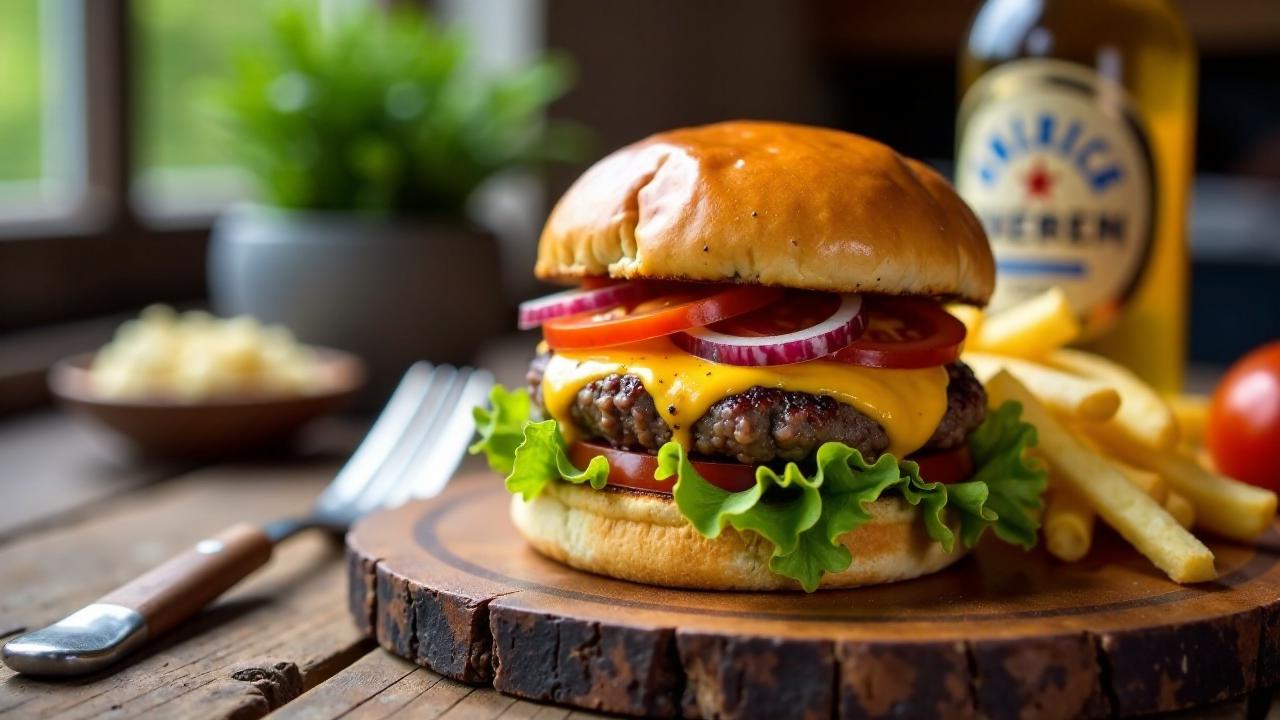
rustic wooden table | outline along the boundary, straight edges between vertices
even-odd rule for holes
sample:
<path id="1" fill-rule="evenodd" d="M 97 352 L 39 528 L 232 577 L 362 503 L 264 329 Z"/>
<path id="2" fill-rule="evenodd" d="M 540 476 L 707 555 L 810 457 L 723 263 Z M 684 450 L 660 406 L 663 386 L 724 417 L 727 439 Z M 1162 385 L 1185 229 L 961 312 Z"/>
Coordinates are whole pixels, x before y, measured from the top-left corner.
<path id="1" fill-rule="evenodd" d="M 114 672 L 76 680 L 53 681 L 24 678 L 0 666 L 0 716 L 17 718 L 146 717 L 255 718 L 259 717 L 368 718 L 595 717 L 589 714 L 523 701 L 444 678 L 383 651 L 358 632 L 347 611 L 342 545 L 318 534 L 307 534 L 282 545 L 271 564 L 180 630 L 147 647 Z M 284 460 L 197 468 L 136 464 L 53 410 L 0 421 L 0 641 L 55 620 L 210 533 L 238 520 L 261 521 L 304 509 L 359 440 L 360 427 L 335 421 L 312 429 L 305 452 Z M 1280 717 L 1267 698 L 1256 696 L 1195 713 L 1195 717 Z"/>
<path id="2" fill-rule="evenodd" d="M 450 680 L 384 652 L 357 631 L 347 612 L 342 544 L 314 532 L 284 543 L 269 565 L 189 624 L 134 656 L 116 672 L 67 681 L 28 679 L 0 666 L 0 716 L 17 718 L 168 717 L 258 718 L 274 712 L 273 717 L 560 718 L 583 714 L 518 700 Z M 359 426 L 334 420 L 313 430 L 300 456 L 276 461 L 197 468 L 135 464 L 61 415 L 52 411 L 0 421 L 0 641 L 57 619 L 213 531 L 239 520 L 262 521 L 306 508 L 360 437 Z"/>

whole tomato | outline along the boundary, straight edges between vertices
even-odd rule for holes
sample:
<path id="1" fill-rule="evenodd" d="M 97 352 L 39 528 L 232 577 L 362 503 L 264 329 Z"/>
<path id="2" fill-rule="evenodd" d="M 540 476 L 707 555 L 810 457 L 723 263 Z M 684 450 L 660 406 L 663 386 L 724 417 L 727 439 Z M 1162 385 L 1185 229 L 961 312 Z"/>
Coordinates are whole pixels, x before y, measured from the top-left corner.
<path id="1" fill-rule="evenodd" d="M 1280 340 L 1255 349 L 1231 366 L 1213 395 L 1205 437 L 1206 445 L 1218 469 L 1228 476 L 1275 491 L 1280 490 Z"/>

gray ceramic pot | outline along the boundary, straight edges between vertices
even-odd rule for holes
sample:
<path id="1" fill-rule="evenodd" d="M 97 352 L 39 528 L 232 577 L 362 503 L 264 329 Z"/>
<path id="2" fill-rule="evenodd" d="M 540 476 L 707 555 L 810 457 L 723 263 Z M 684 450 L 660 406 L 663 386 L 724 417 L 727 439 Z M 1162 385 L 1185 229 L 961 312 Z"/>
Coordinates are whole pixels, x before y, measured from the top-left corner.
<path id="1" fill-rule="evenodd" d="M 362 357 L 368 364 L 370 383 L 365 406 L 384 398 L 405 369 L 416 359 L 456 363 L 468 362 L 483 340 L 500 331 L 503 309 L 496 241 L 493 236 L 461 220 L 378 220 L 340 212 L 291 211 L 257 205 L 240 205 L 226 212 L 215 225 L 210 243 L 209 286 L 214 312 L 223 315 L 250 314 L 266 322 L 285 324 L 304 342 L 345 349 Z"/>

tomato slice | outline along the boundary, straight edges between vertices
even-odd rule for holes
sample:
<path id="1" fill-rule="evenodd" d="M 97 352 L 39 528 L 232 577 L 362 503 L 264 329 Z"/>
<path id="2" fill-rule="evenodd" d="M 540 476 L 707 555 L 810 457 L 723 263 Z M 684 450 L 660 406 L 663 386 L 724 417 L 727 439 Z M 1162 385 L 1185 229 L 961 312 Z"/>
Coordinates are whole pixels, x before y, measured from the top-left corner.
<path id="1" fill-rule="evenodd" d="M 842 298 L 839 294 L 799 291 L 786 291 L 784 299 L 763 308 L 736 316 L 709 326 L 711 330 L 738 337 L 770 337 L 789 334 L 815 326 L 830 318 L 841 305 Z"/>
<path id="2" fill-rule="evenodd" d="M 857 340 L 827 358 L 831 360 L 868 367 L 907 369 L 942 366 L 959 358 L 966 333 L 965 326 L 935 302 L 920 299 L 876 296 L 867 296 L 868 310 L 867 328 Z"/>
<path id="3" fill-rule="evenodd" d="M 670 495 L 675 481 L 674 477 L 664 481 L 655 480 L 654 473 L 657 468 L 656 456 L 648 453 L 623 450 L 592 442 L 575 441 L 569 447 L 569 458 L 578 468 L 585 468 L 591 459 L 599 455 L 605 456 L 610 466 L 609 485 L 648 492 Z M 755 467 L 738 463 L 692 460 L 692 465 L 703 478 L 713 485 L 728 492 L 739 492 L 753 487 L 755 483 Z"/>
<path id="4" fill-rule="evenodd" d="M 619 282 L 618 280 L 607 276 L 587 276 L 579 279 L 579 288 L 588 290 L 601 288 Z"/>
<path id="5" fill-rule="evenodd" d="M 758 309 L 783 297 L 783 291 L 776 288 L 752 286 L 692 286 L 686 291 L 667 294 L 644 301 L 630 308 L 601 313 L 585 313 L 547 320 L 543 325 L 544 338 L 551 347 L 559 349 L 573 349 L 614 346 L 667 335 L 694 327 L 707 325 Z"/>
<path id="6" fill-rule="evenodd" d="M 972 455 L 967 443 L 956 448 L 907 458 L 917 463 L 921 477 L 925 482 L 940 482 L 946 484 L 965 482 L 971 479 L 975 470 Z"/>

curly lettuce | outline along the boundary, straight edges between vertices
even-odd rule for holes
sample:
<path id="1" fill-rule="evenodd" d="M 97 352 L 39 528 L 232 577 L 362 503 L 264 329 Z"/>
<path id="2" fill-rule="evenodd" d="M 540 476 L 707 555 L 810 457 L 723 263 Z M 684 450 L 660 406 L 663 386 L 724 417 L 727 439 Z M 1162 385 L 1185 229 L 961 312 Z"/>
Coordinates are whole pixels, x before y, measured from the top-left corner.
<path id="1" fill-rule="evenodd" d="M 491 469 L 504 475 L 512 472 L 517 448 L 525 441 L 525 425 L 531 422 L 532 404 L 530 395 L 526 390 L 518 389 L 513 392 L 500 385 L 495 385 L 490 392 L 490 407 L 476 406 L 471 410 L 479 439 L 468 448 L 471 454 L 484 453 Z"/>
<path id="2" fill-rule="evenodd" d="M 971 548 L 990 527 L 998 539 L 1027 548 L 1035 545 L 1046 478 L 1044 470 L 1027 457 L 1026 450 L 1037 442 L 1035 428 L 1021 420 L 1021 406 L 1011 401 L 989 412 L 983 424 L 969 436 L 969 443 L 976 470 L 971 481 L 949 484 L 925 482 L 916 463 L 885 454 L 869 464 L 857 449 L 835 442 L 824 443 L 816 452 L 812 471 L 806 472 L 794 463 L 786 463 L 781 472 L 758 466 L 753 487 L 733 493 L 710 484 L 696 470 L 681 445 L 670 441 L 658 450 L 655 480 L 675 479 L 671 494 L 680 512 L 701 535 L 716 538 L 727 527 L 757 534 L 772 545 L 771 571 L 796 581 L 807 591 L 816 590 L 824 573 L 846 570 L 853 560 L 850 550 L 838 539 L 872 519 L 869 506 L 886 493 L 896 493 L 921 510 L 927 534 L 950 553 L 957 541 Z M 506 474 L 506 488 L 530 501 L 551 482 L 589 483 L 596 490 L 606 485 L 610 466 L 605 456 L 594 457 L 585 470 L 577 469 L 568 458 L 566 442 L 555 420 L 532 421 L 529 394 L 496 387 L 491 394 L 492 408 L 474 410 L 479 438 L 471 452 L 484 452 L 492 469 Z M 957 521 L 959 538 L 943 517 L 949 507 Z"/>

